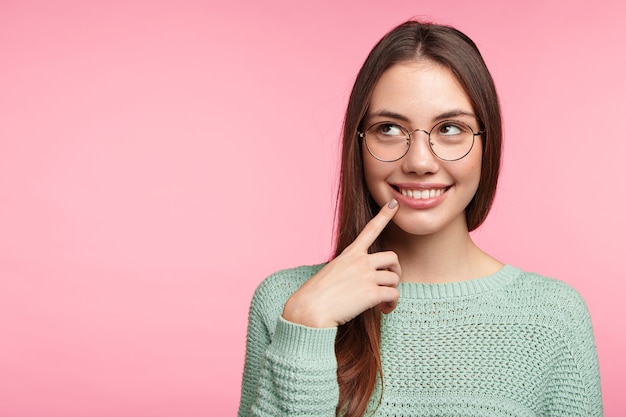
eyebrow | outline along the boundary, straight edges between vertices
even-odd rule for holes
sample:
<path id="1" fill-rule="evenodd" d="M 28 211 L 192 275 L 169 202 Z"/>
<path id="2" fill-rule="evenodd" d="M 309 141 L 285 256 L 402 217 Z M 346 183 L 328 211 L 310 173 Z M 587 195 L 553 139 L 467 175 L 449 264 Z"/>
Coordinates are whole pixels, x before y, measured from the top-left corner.
<path id="1" fill-rule="evenodd" d="M 440 114 L 434 118 L 434 121 L 438 121 L 461 116 L 474 117 L 472 118 L 478 119 L 474 113 L 458 109 L 458 110 L 454 109 Z M 381 110 L 371 114 L 367 118 L 378 117 L 389 118 L 406 122 L 406 123 L 410 123 L 411 120 L 406 116 L 402 114 L 387 110 Z"/>

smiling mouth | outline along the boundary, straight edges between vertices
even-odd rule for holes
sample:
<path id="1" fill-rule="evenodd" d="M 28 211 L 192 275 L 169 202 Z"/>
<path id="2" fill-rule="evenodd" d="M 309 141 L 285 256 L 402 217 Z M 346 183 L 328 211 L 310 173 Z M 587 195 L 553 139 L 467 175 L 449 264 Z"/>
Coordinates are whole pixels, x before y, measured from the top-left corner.
<path id="1" fill-rule="evenodd" d="M 399 192 L 405 197 L 416 199 L 426 199 L 438 197 L 448 190 L 450 187 L 439 188 L 433 189 L 417 189 L 413 190 L 409 189 L 402 189 L 398 187 L 394 186 L 395 190 Z"/>

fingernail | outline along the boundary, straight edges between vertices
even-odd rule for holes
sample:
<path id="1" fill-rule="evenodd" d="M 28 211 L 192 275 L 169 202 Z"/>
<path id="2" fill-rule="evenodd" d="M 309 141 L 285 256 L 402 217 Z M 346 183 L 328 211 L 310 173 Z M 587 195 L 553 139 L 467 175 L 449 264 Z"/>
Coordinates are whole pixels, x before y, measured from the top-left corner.
<path id="1" fill-rule="evenodd" d="M 393 209 L 394 208 L 398 205 L 398 204 L 397 200 L 393 199 L 388 203 L 388 207 Z"/>

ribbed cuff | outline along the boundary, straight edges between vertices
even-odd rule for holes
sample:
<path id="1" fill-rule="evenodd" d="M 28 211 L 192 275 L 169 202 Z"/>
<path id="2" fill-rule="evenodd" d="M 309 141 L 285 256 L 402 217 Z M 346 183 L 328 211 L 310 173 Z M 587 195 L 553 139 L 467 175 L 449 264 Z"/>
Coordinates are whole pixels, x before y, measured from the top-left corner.
<path id="1" fill-rule="evenodd" d="M 276 353 L 304 360 L 313 360 L 318 361 L 326 359 L 336 361 L 334 348 L 337 331 L 337 327 L 327 328 L 313 328 L 297 324 L 287 321 L 280 317 L 277 323 L 276 329 L 272 341 L 272 348 Z"/>

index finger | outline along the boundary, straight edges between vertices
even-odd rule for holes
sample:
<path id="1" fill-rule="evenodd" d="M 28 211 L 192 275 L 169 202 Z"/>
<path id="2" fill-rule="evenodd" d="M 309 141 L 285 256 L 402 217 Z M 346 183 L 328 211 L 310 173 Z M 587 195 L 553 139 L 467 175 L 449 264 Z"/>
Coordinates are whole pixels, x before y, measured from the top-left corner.
<path id="1" fill-rule="evenodd" d="M 398 209 L 398 202 L 393 198 L 389 203 L 383 206 L 377 215 L 370 220 L 356 238 L 353 243 L 353 247 L 367 251 L 394 216 Z"/>

